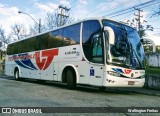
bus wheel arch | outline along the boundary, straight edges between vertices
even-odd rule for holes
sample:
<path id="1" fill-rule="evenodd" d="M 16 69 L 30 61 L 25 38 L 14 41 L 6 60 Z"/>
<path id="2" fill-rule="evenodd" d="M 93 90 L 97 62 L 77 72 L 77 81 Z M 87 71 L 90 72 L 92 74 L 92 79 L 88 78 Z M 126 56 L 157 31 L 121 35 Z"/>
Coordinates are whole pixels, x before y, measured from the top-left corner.
<path id="1" fill-rule="evenodd" d="M 68 88 L 71 89 L 75 89 L 77 82 L 77 76 L 78 78 L 77 74 L 77 70 L 74 66 L 68 65 L 70 66 L 66 66 L 63 70 L 62 75 L 62 81 L 63 83 L 67 83 Z"/>
<path id="2" fill-rule="evenodd" d="M 17 67 L 15 67 L 14 72 L 14 76 L 15 80 L 19 80 L 20 79 L 19 72 L 19 68 Z"/>

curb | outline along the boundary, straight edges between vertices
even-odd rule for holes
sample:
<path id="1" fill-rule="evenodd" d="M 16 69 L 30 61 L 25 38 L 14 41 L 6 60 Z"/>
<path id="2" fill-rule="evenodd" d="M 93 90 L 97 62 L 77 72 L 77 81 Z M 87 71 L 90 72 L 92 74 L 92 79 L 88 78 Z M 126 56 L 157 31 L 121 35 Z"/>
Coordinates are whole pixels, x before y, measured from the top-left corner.
<path id="1" fill-rule="evenodd" d="M 125 92 L 134 93 L 142 94 L 146 95 L 159 96 L 160 96 L 160 92 L 158 90 L 157 92 L 159 92 L 157 95 L 156 91 L 157 90 L 152 90 L 148 89 L 149 91 L 153 91 L 151 92 L 144 92 L 141 88 L 141 91 L 132 90 L 128 90 L 116 89 L 116 90 Z M 147 91 L 147 89 L 144 90 Z"/>

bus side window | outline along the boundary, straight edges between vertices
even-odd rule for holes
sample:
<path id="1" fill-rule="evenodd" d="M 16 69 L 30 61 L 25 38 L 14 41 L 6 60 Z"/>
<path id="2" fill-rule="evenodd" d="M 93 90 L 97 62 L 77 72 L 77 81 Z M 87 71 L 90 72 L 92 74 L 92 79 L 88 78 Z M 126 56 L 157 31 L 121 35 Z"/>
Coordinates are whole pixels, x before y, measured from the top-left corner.
<path id="1" fill-rule="evenodd" d="M 80 24 L 81 23 L 77 24 L 67 27 L 65 27 L 63 33 L 64 41 L 63 42 L 64 46 L 67 45 L 65 46 L 70 45 L 80 44 Z"/>
<path id="2" fill-rule="evenodd" d="M 48 48 L 52 48 L 61 47 L 62 46 L 63 38 L 63 34 L 62 36 L 63 30 L 64 29 L 59 29 L 54 31 L 53 31 L 49 34 L 48 43 Z"/>
<path id="3" fill-rule="evenodd" d="M 47 49 L 48 45 L 48 40 L 47 40 L 49 36 L 49 34 L 47 33 L 40 35 L 36 37 L 36 50 L 40 50 Z"/>
<path id="4" fill-rule="evenodd" d="M 93 38 L 94 34 L 98 32 L 99 30 L 100 32 L 101 27 L 99 21 L 95 20 L 92 20 L 88 21 L 84 21 L 83 24 L 82 37 L 82 41 L 83 51 L 86 58 L 89 62 L 95 62 L 97 61 L 93 61 L 93 56 L 96 55 L 92 52 L 95 52 L 96 46 L 94 46 L 95 48 L 93 49 L 93 42 L 94 42 L 96 42 L 96 39 L 93 41 Z"/>

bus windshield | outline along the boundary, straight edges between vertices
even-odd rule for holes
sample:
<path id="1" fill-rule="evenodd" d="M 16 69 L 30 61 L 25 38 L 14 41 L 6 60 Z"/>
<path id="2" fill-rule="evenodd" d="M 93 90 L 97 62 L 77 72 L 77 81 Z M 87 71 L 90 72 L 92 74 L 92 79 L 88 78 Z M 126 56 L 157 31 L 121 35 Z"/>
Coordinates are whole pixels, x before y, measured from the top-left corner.
<path id="1" fill-rule="evenodd" d="M 114 45 L 109 45 L 107 38 L 108 36 L 107 32 L 105 32 L 106 40 L 106 44 L 107 48 L 106 48 L 108 52 L 107 55 L 107 62 L 112 64 L 115 65 L 119 65 L 125 67 L 129 67 L 139 69 L 144 69 L 144 50 L 137 32 L 135 29 L 126 25 L 119 23 L 106 20 L 102 20 L 103 26 L 108 26 L 112 28 L 114 32 L 115 36 L 115 40 Z"/>

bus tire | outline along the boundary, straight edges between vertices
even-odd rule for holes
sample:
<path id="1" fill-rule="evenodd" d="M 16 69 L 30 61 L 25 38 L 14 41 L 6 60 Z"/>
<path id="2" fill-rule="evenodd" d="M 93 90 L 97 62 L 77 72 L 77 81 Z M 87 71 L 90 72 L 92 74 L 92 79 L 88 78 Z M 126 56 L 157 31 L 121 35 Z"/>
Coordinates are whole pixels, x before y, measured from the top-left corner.
<path id="1" fill-rule="evenodd" d="M 16 81 L 20 80 L 19 74 L 19 70 L 17 68 L 14 73 L 14 76 L 15 80 L 18 80 Z"/>
<path id="2" fill-rule="evenodd" d="M 68 69 L 67 72 L 67 83 L 68 89 L 71 89 L 72 90 L 76 88 L 76 75 L 72 69 Z"/>

